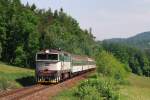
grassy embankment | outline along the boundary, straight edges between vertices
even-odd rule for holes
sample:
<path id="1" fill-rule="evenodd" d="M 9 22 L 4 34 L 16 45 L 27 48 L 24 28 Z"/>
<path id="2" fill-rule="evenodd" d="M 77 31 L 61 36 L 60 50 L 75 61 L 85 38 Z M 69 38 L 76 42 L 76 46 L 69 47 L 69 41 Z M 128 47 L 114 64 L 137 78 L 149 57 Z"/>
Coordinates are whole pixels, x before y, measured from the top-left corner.
<path id="1" fill-rule="evenodd" d="M 123 86 L 125 85 L 122 85 L 120 88 L 120 90 L 121 100 L 150 100 L 150 78 L 146 77 L 138 76 L 134 74 L 131 74 L 128 78 L 130 84 L 128 85 Z"/>
<path id="2" fill-rule="evenodd" d="M 132 74 L 128 77 L 127 81 L 128 79 L 129 83 L 130 84 L 118 86 L 120 87 L 119 91 L 120 97 L 119 96 L 120 100 L 149 100 L 150 98 L 150 83 L 149 85 L 150 81 L 150 78 L 146 78 L 146 77 L 139 76 Z M 73 89 L 65 90 L 53 98 L 56 100 L 76 100 L 79 99 L 74 96 L 74 92 L 76 88 L 76 87 L 71 88 Z"/>
<path id="3" fill-rule="evenodd" d="M 34 84 L 34 70 L 22 68 L 17 67 L 4 64 L 5 63 L 0 62 L 0 90 L 4 90 L 9 89 L 17 88 L 25 86 L 28 86 Z"/>
<path id="4" fill-rule="evenodd" d="M 93 76 L 88 78 L 88 80 L 84 81 L 79 84 L 80 85 L 73 88 L 74 89 L 67 90 L 57 95 L 54 99 L 59 100 L 72 100 L 70 99 L 79 100 L 149 100 L 150 98 L 150 78 L 135 75 L 130 73 L 130 71 L 126 65 L 117 60 L 113 55 L 107 52 L 103 51 L 96 57 L 96 59 L 97 71 L 94 78 Z"/>

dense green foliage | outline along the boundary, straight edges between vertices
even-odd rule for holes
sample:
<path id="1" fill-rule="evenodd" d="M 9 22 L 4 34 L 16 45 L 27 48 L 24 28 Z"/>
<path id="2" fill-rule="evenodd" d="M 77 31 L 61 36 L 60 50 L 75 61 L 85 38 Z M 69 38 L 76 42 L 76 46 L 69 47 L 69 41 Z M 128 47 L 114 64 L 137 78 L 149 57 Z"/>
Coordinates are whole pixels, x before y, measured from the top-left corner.
<path id="1" fill-rule="evenodd" d="M 1 42 L 0 45 L 0 59 L 1 57 L 2 49 Z"/>
<path id="2" fill-rule="evenodd" d="M 99 98 L 101 98 L 97 100 L 113 100 L 110 98 L 111 99 L 106 99 L 100 96 L 100 97 L 98 96 L 102 94 L 99 90 L 99 92 L 96 91 L 100 88 L 96 88 L 95 90 L 95 86 L 96 87 L 104 86 L 100 89 L 105 90 L 109 90 L 108 89 L 104 89 L 105 86 L 105 88 L 109 87 L 111 92 L 109 92 L 107 91 L 107 95 L 112 93 L 114 98 L 115 96 L 117 100 L 117 97 L 120 100 L 149 100 L 150 96 L 149 94 L 150 92 L 150 79 L 149 77 L 139 76 L 134 74 L 130 74 L 130 76 L 126 79 L 128 82 L 128 84 L 118 84 L 114 83 L 117 82 L 112 80 L 113 79 L 109 79 L 106 77 L 101 77 L 100 80 L 93 80 L 96 78 L 95 75 L 90 75 L 90 77 L 88 81 L 84 81 L 80 83 L 82 84 L 86 84 L 86 85 L 81 85 L 81 87 L 79 87 L 80 85 L 76 87 L 70 88 L 63 91 L 52 98 L 54 100 L 80 100 L 80 97 L 77 95 L 75 95 L 79 93 L 78 92 L 83 95 L 79 90 L 81 89 L 83 91 L 88 91 L 91 89 L 93 89 L 90 91 L 95 91 L 94 92 L 93 94 L 92 92 L 85 92 L 89 94 L 90 95 L 86 95 L 85 98 L 85 99 L 81 99 L 84 100 L 92 100 L 92 98 L 93 97 L 94 99 L 93 100 L 95 100 L 95 98 Z M 97 84 L 101 86 L 98 86 L 94 83 L 98 83 L 98 82 L 102 84 Z M 86 90 L 85 88 L 86 86 L 87 85 L 89 89 Z M 106 86 L 107 82 L 110 85 Z M 94 86 L 91 84 L 95 84 Z M 94 98 L 93 95 L 94 94 L 95 92 Z M 88 97 L 88 99 L 86 99 L 86 97 Z M 85 83 L 89 83 L 87 84 Z"/>
<path id="3" fill-rule="evenodd" d="M 137 74 L 140 75 L 150 76 L 150 62 L 149 55 L 150 57 L 149 53 L 133 47 L 128 47 L 130 46 L 120 44 L 114 43 L 103 42 L 103 46 L 105 50 L 112 53 L 117 59 L 121 61 L 121 62 L 126 64 L 126 66 L 129 66 L 132 72 Z M 129 69 L 128 67 L 127 69 Z"/>
<path id="4" fill-rule="evenodd" d="M 57 100 L 61 100 L 59 99 L 64 100 L 120 100 L 119 88 L 120 84 L 114 80 L 114 79 L 110 77 L 106 77 L 104 76 L 102 77 L 95 73 L 94 73 L 90 75 L 89 74 L 88 79 L 82 81 L 76 86 L 70 89 L 65 90 L 59 94 L 57 95 L 53 98 L 51 99 Z"/>
<path id="5" fill-rule="evenodd" d="M 78 54 L 87 55 L 91 56 L 94 52 L 96 45 L 94 38 L 95 39 L 91 32 L 86 31 L 88 30 L 82 30 L 79 26 L 78 22 L 70 16 L 63 12 L 63 9 L 60 9 L 60 11 L 55 10 L 57 11 L 52 12 L 51 9 L 47 10 L 47 11 L 39 9 L 38 8 L 37 10 L 35 5 L 29 6 L 28 4 L 24 6 L 20 2 L 20 0 L 1 0 L 0 3 L 0 44 L 1 42 L 0 48 L 0 52 L 2 55 L 2 61 L 4 61 L 10 64 L 12 64 L 22 66 L 33 66 L 34 64 L 35 53 L 40 50 L 43 49 L 50 48 L 55 49 L 60 48 L 63 50 L 73 53 Z M 1 47 L 2 49 L 2 54 L 1 51 Z"/>
<path id="6" fill-rule="evenodd" d="M 77 97 L 81 100 L 118 100 L 119 98 L 119 96 L 116 88 L 112 80 L 105 79 L 101 78 L 95 78 L 97 79 L 93 78 L 95 79 L 90 79 L 82 82 L 77 88 L 75 91 L 75 96 Z"/>
<path id="7" fill-rule="evenodd" d="M 102 51 L 98 56 L 97 54 L 96 63 L 97 67 L 97 71 L 99 74 L 103 74 L 105 76 L 112 77 L 117 80 L 123 80 L 127 73 L 125 69 L 126 68 L 125 65 L 120 62 L 111 54 L 105 51 Z"/>
<path id="8" fill-rule="evenodd" d="M 127 71 L 128 71 L 125 65 L 116 59 L 112 54 L 105 51 L 101 51 L 96 57 L 97 73 L 99 73 L 91 77 L 87 80 L 82 82 L 78 86 L 74 91 L 74 96 L 80 100 L 117 100 L 119 99 L 119 95 L 117 91 L 117 86 L 121 84 L 123 84 L 127 81 L 125 79 L 127 75 Z"/>

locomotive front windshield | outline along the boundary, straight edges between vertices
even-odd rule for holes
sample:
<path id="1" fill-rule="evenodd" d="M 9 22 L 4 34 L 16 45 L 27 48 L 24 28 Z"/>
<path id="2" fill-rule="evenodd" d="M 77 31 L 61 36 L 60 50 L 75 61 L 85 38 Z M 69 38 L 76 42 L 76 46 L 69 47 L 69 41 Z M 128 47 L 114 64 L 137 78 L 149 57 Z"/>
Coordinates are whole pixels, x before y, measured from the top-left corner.
<path id="1" fill-rule="evenodd" d="M 37 54 L 37 60 L 58 60 L 58 54 Z"/>

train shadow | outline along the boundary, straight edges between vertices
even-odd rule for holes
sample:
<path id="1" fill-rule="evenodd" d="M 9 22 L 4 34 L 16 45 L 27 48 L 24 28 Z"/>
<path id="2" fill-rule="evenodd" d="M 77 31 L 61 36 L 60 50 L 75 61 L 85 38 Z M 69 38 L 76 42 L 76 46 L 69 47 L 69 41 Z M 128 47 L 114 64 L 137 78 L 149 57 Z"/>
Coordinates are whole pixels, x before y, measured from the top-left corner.
<path id="1" fill-rule="evenodd" d="M 17 79 L 16 80 L 18 83 L 25 87 L 27 86 L 31 86 L 36 84 L 35 79 L 35 77 L 31 76 L 27 76 L 29 77 L 25 77 Z"/>

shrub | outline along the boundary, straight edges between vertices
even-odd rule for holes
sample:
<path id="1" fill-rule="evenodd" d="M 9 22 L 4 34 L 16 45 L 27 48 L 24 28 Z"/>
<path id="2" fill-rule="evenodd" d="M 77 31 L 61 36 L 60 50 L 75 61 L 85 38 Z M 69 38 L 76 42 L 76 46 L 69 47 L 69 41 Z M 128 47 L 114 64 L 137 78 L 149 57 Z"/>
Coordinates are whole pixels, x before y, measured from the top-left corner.
<path id="1" fill-rule="evenodd" d="M 16 50 L 15 49 L 15 54 L 16 56 L 14 61 L 14 65 L 20 66 L 27 65 L 25 63 L 26 59 L 26 55 L 24 51 L 22 46 L 18 46 Z"/>
<path id="2" fill-rule="evenodd" d="M 104 74 L 102 75 L 112 77 L 118 80 L 122 80 L 126 75 L 126 73 L 127 73 L 125 69 L 125 65 L 120 62 L 111 54 L 105 51 L 102 51 L 96 58 L 97 72 L 100 74 Z"/>
<path id="3" fill-rule="evenodd" d="M 0 45 L 0 59 L 1 57 L 2 49 L 1 42 Z"/>
<path id="4" fill-rule="evenodd" d="M 82 82 L 77 88 L 75 92 L 75 96 L 80 98 L 82 100 L 104 100 L 102 99 L 111 100 L 118 100 L 119 98 L 118 92 L 117 94 L 115 87 L 114 89 L 115 86 L 113 86 L 113 83 L 114 82 L 103 79 L 100 79 L 96 78 L 98 79 L 90 79 Z"/>

